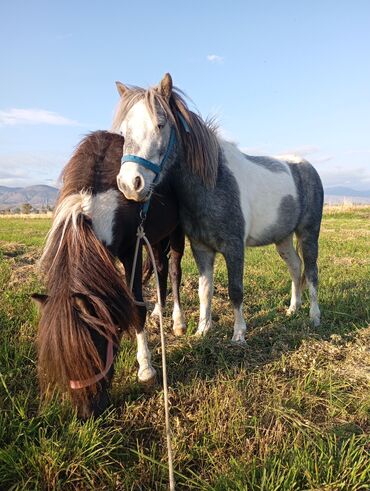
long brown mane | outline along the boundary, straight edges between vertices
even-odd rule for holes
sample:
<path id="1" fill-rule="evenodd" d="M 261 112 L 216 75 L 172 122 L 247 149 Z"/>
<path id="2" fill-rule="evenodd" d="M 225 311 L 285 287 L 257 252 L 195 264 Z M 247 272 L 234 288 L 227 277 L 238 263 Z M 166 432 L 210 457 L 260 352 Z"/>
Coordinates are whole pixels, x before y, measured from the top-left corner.
<path id="1" fill-rule="evenodd" d="M 112 138 L 120 137 L 101 132 L 101 135 L 95 133 L 93 138 L 87 137 L 77 149 L 63 172 L 63 184 L 54 217 L 40 265 L 45 276 L 48 298 L 43 308 L 39 325 L 38 342 L 38 366 L 41 385 L 44 390 L 50 385 L 58 385 L 70 394 L 73 400 L 86 402 L 89 396 L 96 393 L 98 385 L 94 384 L 83 389 L 75 390 L 70 389 L 70 380 L 87 380 L 103 370 L 105 359 L 100 356 L 92 338 L 92 333 L 96 333 L 106 339 L 112 339 L 116 346 L 124 332 L 137 325 L 136 307 L 111 254 L 95 235 L 90 219 L 83 212 L 84 202 L 90 198 L 94 188 L 97 161 L 109 154 L 109 148 Z"/>
<path id="2" fill-rule="evenodd" d="M 59 194 L 57 204 L 64 200 L 68 196 L 86 189 L 92 192 L 99 192 L 98 187 L 104 185 L 104 182 L 116 183 L 116 176 L 119 172 L 124 140 L 122 136 L 105 131 L 96 131 L 87 135 L 79 144 L 71 158 L 63 170 L 61 175 L 62 187 Z"/>
<path id="3" fill-rule="evenodd" d="M 184 154 L 184 158 L 192 173 L 198 175 L 206 186 L 212 188 L 216 182 L 218 166 L 219 146 L 217 135 L 217 127 L 213 120 L 207 121 L 203 121 L 201 117 L 189 109 L 182 92 L 179 89 L 173 88 L 169 101 L 160 92 L 157 87 L 153 87 L 146 90 L 138 87 L 131 87 L 119 101 L 112 126 L 112 131 L 118 132 L 120 125 L 127 115 L 130 110 L 138 101 L 143 99 L 150 114 L 154 121 L 157 122 L 157 108 L 161 107 L 170 121 L 174 126 L 181 141 Z M 187 132 L 180 120 L 179 113 L 186 122 L 190 131 Z"/>

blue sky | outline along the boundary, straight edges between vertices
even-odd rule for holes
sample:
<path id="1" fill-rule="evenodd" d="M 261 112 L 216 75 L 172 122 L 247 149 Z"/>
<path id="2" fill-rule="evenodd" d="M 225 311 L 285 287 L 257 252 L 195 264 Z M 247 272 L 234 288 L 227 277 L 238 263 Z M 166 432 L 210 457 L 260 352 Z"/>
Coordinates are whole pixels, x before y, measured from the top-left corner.
<path id="1" fill-rule="evenodd" d="M 0 2 L 0 185 L 19 186 L 37 183 L 54 184 L 62 168 L 83 135 L 95 129 L 109 129 L 118 96 L 114 82 L 120 80 L 125 83 L 144 86 L 157 84 L 166 71 L 171 73 L 175 85 L 185 91 L 202 115 L 217 114 L 223 135 L 251 154 L 299 153 L 315 164 L 326 186 L 342 185 L 370 190 L 370 1 L 323 0 L 199 1 L 155 1 L 14 0 Z"/>

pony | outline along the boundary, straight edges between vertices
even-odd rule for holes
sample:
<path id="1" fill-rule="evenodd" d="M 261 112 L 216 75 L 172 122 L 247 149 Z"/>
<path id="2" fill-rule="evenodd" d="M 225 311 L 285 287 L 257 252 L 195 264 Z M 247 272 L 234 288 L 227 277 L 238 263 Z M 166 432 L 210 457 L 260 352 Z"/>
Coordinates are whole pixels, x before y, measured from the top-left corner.
<path id="1" fill-rule="evenodd" d="M 141 383 L 153 383 L 157 374 L 152 365 L 144 328 L 146 309 L 142 294 L 142 257 L 140 248 L 133 283 L 133 293 L 129 290 L 117 266 L 116 257 L 123 263 L 127 282 L 132 274 L 137 227 L 141 221 L 141 204 L 126 199 L 118 189 L 116 182 L 124 141 L 123 137 L 104 131 L 97 131 L 87 136 L 78 146 L 62 173 L 63 184 L 57 202 L 52 224 L 39 265 L 45 277 L 47 295 L 34 294 L 33 298 L 40 306 L 41 314 L 38 329 L 38 372 L 43 394 L 57 385 L 69 395 L 81 418 L 100 414 L 109 404 L 108 390 L 113 374 L 114 362 L 123 333 L 136 333 L 137 344 L 138 378 Z M 158 265 L 161 289 L 161 305 L 165 303 L 168 266 L 167 249 L 171 250 L 170 269 L 174 299 L 173 326 L 175 335 L 183 334 L 185 327 L 179 296 L 181 277 L 180 263 L 184 248 L 184 234 L 178 225 L 179 221 L 177 201 L 170 189 L 159 185 L 152 197 L 144 227 L 146 234 L 154 249 Z"/>
<path id="2" fill-rule="evenodd" d="M 190 241 L 192 251 L 200 274 L 199 283 L 200 314 L 197 335 L 204 335 L 212 326 L 211 303 L 213 292 L 213 269 L 216 251 L 225 257 L 228 274 L 228 293 L 234 309 L 234 328 L 232 340 L 239 343 L 245 342 L 246 325 L 242 311 L 244 254 L 246 247 L 255 247 L 275 243 L 278 252 L 288 267 L 292 280 L 291 302 L 286 314 L 291 315 L 301 306 L 301 294 L 305 281 L 308 286 L 310 298 L 310 318 L 316 327 L 320 322 L 320 311 L 317 298 L 318 278 L 318 242 L 323 206 L 323 190 L 320 178 L 313 166 L 305 160 L 293 157 L 275 158 L 245 155 L 235 144 L 224 140 L 218 135 L 215 121 L 205 121 L 188 107 L 183 92 L 173 87 L 171 75 L 166 74 L 157 86 L 147 89 L 132 87 L 116 82 L 120 97 L 111 130 L 124 136 L 122 165 L 117 177 L 118 187 L 126 197 L 140 202 L 146 200 L 154 188 L 165 182 L 170 183 L 178 198 L 181 225 Z M 297 238 L 297 251 L 293 244 L 293 235 Z M 305 273 L 301 273 L 301 253 Z"/>

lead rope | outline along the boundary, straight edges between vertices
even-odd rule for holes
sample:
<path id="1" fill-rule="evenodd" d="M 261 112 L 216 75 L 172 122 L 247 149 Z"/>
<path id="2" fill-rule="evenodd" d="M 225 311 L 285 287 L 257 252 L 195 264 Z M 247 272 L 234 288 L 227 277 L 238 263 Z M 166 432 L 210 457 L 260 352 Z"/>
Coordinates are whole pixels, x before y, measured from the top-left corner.
<path id="1" fill-rule="evenodd" d="M 139 249 L 140 241 L 143 240 L 147 246 L 151 262 L 153 266 L 153 270 L 156 282 L 157 295 L 159 308 L 160 331 L 162 363 L 163 381 L 163 390 L 165 413 L 165 423 L 167 446 L 169 477 L 169 487 L 170 491 L 175 491 L 175 485 L 173 465 L 173 461 L 171 439 L 171 433 L 169 408 L 168 393 L 167 374 L 164 331 L 163 324 L 163 316 L 161 303 L 158 273 L 152 248 L 149 241 L 146 236 L 142 223 L 138 226 L 137 233 L 137 238 L 130 282 L 130 290 L 132 291 Z M 134 301 L 138 305 L 145 305 L 145 303 L 143 302 Z"/>

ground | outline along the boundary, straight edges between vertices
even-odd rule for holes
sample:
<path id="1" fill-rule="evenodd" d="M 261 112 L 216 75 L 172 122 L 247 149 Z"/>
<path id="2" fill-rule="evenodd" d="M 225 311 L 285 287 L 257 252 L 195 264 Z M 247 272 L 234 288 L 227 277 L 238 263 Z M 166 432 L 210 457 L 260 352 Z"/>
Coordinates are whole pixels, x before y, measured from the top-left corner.
<path id="1" fill-rule="evenodd" d="M 272 247 L 248 250 L 246 258 L 244 305 L 249 330 L 246 347 L 230 344 L 233 323 L 232 310 L 228 302 L 225 266 L 219 257 L 215 276 L 214 329 L 205 339 L 194 339 L 198 316 L 196 269 L 188 248 L 183 262 L 184 276 L 182 296 L 189 333 L 180 340 L 170 334 L 170 298 L 166 313 L 171 416 L 177 489 L 216 490 L 366 490 L 370 481 L 369 446 L 370 330 L 369 326 L 370 270 L 369 265 L 370 207 L 352 209 L 332 208 L 325 211 L 320 242 L 320 303 L 322 311 L 322 324 L 319 329 L 309 326 L 307 296 L 302 311 L 289 319 L 284 315 L 289 302 L 290 281 L 285 266 Z M 43 290 L 34 268 L 51 220 L 46 218 L 0 218 L 0 489 L 95 489 L 150 490 L 168 488 L 161 384 L 147 391 L 136 380 L 135 346 L 125 339 L 122 344 L 112 390 L 113 405 L 101 418 L 80 424 L 67 402 L 56 397 L 45 406 L 40 403 L 36 372 L 35 340 L 38 312 L 30 300 L 30 293 Z M 154 363 L 160 373 L 160 344 L 158 326 L 150 319 L 148 328 Z M 152 287 L 147 294 L 153 302 Z"/>

